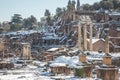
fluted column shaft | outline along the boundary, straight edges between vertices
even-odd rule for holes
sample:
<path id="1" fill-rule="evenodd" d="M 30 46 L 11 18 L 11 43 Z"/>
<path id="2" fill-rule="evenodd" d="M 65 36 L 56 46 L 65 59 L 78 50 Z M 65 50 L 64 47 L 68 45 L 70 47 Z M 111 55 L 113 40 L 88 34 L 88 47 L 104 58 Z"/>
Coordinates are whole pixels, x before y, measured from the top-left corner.
<path id="1" fill-rule="evenodd" d="M 86 28 L 87 25 L 85 24 L 83 25 L 84 33 L 84 50 L 87 50 L 87 28 L 86 30 L 87 26 Z"/>
<path id="2" fill-rule="evenodd" d="M 90 51 L 94 50 L 93 49 L 92 38 L 92 33 L 93 35 L 92 30 L 92 24 L 90 24 L 89 28 L 90 26 L 90 35 L 89 33 L 90 42 L 89 47 L 90 45 Z"/>
<path id="3" fill-rule="evenodd" d="M 81 27 L 79 23 L 78 28 L 78 46 L 79 50 L 82 50 L 81 43 Z"/>
<path id="4" fill-rule="evenodd" d="M 109 53 L 109 37 L 107 33 L 105 40 L 105 53 Z"/>

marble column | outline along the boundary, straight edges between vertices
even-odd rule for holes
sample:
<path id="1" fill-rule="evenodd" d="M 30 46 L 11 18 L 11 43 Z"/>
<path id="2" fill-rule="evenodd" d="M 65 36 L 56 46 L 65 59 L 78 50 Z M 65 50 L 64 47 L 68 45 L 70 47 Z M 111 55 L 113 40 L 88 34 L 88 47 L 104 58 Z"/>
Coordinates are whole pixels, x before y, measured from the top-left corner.
<path id="1" fill-rule="evenodd" d="M 81 50 L 82 50 L 81 43 L 81 27 L 79 23 L 78 26 L 78 49 Z"/>
<path id="2" fill-rule="evenodd" d="M 109 37 L 107 33 L 105 40 L 105 53 L 109 53 Z"/>
<path id="3" fill-rule="evenodd" d="M 23 58 L 28 59 L 32 58 L 31 57 L 31 51 L 30 44 L 28 43 L 23 43 Z"/>
<path id="4" fill-rule="evenodd" d="M 90 32 L 89 36 L 90 40 L 89 44 L 90 50 L 91 52 L 93 50 L 92 39 L 92 24 L 91 22 L 89 26 L 90 28 Z"/>
<path id="5" fill-rule="evenodd" d="M 87 30 L 86 27 L 87 29 L 86 25 L 87 27 L 86 22 L 83 26 L 84 32 L 84 50 L 87 50 Z"/>

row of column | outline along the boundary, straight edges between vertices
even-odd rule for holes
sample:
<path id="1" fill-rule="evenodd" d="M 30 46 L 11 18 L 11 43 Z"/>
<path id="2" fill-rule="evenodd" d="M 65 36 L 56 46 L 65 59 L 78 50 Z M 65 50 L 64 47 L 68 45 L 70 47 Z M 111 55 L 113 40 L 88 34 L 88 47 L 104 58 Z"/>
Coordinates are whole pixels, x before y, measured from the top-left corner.
<path id="1" fill-rule="evenodd" d="M 21 44 L 23 45 L 23 50 L 22 51 L 23 55 L 21 56 L 25 59 L 31 59 L 31 47 L 29 43 L 25 43 Z"/>
<path id="2" fill-rule="evenodd" d="M 89 50 L 87 48 L 87 24 L 86 23 L 82 24 L 79 23 L 78 26 L 78 46 L 79 50 L 83 50 L 81 51 L 85 50 L 83 51 Z M 88 26 L 90 27 L 89 30 L 90 28 L 89 39 L 90 37 L 89 43 L 89 47 L 91 52 L 93 50 L 92 39 L 92 24 L 91 22 Z M 83 49 L 82 46 L 82 37 L 83 36 Z M 81 30 L 83 26 L 83 35 L 82 36 L 82 32 Z"/>

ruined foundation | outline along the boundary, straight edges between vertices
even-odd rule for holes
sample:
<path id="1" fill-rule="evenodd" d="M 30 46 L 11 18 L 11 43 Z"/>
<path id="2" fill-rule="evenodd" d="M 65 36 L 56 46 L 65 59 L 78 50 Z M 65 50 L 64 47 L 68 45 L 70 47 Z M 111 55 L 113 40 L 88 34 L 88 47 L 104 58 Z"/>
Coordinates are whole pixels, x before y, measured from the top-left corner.
<path id="1" fill-rule="evenodd" d="M 103 80 L 119 80 L 118 75 L 118 69 L 113 67 L 114 68 L 110 68 L 106 67 L 106 69 L 104 66 L 103 68 L 99 68 L 97 71 L 97 77 Z"/>

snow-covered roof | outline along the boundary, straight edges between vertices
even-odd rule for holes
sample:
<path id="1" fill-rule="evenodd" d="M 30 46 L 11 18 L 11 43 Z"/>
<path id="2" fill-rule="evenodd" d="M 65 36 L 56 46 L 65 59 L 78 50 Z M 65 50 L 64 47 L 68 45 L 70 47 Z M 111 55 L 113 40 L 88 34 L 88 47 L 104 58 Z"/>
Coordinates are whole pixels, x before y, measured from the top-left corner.
<path id="1" fill-rule="evenodd" d="M 53 51 L 51 52 L 58 50 L 60 48 L 53 48 L 46 50 L 50 52 Z"/>
<path id="2" fill-rule="evenodd" d="M 53 63 L 49 65 L 51 66 L 49 67 L 55 67 L 60 66 L 58 67 L 63 66 L 61 67 L 65 66 L 64 67 L 68 65 L 65 63 Z"/>
<path id="3" fill-rule="evenodd" d="M 90 54 L 90 55 L 86 57 L 88 61 L 102 61 L 104 59 L 102 57 L 106 54 L 104 53 L 93 52 L 89 52 Z"/>
<path id="4" fill-rule="evenodd" d="M 74 48 L 71 52 L 70 50 L 69 53 L 76 53 L 78 50 L 78 48 Z"/>
<path id="5" fill-rule="evenodd" d="M 120 52 L 118 53 L 113 53 L 115 54 L 111 53 L 112 58 L 113 57 L 120 57 Z"/>
<path id="6" fill-rule="evenodd" d="M 35 33 L 42 33 L 40 31 L 34 30 L 26 30 L 28 31 L 21 30 L 21 31 L 9 32 L 5 35 L 25 35 Z"/>
<path id="7" fill-rule="evenodd" d="M 45 36 L 42 38 L 46 40 L 53 39 L 60 39 L 60 37 L 56 36 Z"/>
<path id="8" fill-rule="evenodd" d="M 97 13 L 104 12 L 105 13 L 109 13 L 109 11 L 107 10 L 105 10 L 101 8 L 101 9 L 94 11 Z"/>
<path id="9" fill-rule="evenodd" d="M 120 16 L 120 13 L 118 12 L 113 12 L 108 15 L 113 15 Z"/>
<path id="10" fill-rule="evenodd" d="M 57 37 L 59 36 L 54 33 L 44 33 L 43 38 L 44 39 L 46 40 L 49 39 L 47 40 L 52 39 L 60 39 L 60 37 Z"/>
<path id="11" fill-rule="evenodd" d="M 20 43 L 23 45 L 30 45 L 30 43 Z"/>
<path id="12" fill-rule="evenodd" d="M 54 33 L 51 33 L 48 32 L 44 33 L 44 36 L 58 36 Z"/>
<path id="13" fill-rule="evenodd" d="M 12 37 L 9 39 L 19 39 L 21 37 L 19 36 L 14 36 L 16 37 Z"/>

